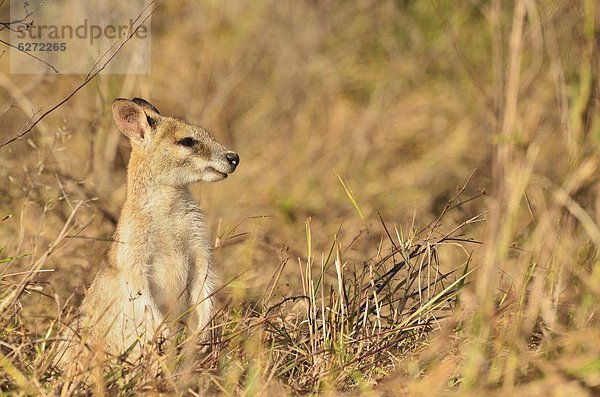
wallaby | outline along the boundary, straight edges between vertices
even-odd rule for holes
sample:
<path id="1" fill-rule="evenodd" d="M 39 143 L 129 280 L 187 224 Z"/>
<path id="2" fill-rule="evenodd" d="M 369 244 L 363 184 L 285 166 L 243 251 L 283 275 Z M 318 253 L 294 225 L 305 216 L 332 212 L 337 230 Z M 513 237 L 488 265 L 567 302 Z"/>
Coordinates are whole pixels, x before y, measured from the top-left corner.
<path id="1" fill-rule="evenodd" d="M 239 156 L 214 140 L 205 129 L 175 118 L 161 115 L 155 106 L 141 98 L 125 99 L 119 98 L 112 103 L 112 110 L 117 127 L 130 140 L 132 149 L 127 171 L 127 195 L 114 236 L 107 267 L 99 271 L 82 302 L 77 327 L 91 337 L 91 342 L 99 344 L 106 353 L 116 355 L 139 347 L 159 334 L 164 334 L 164 324 L 169 324 L 171 329 L 182 321 L 190 322 L 190 312 L 194 326 L 193 332 L 205 333 L 211 318 L 212 303 L 211 298 L 213 278 L 211 271 L 212 261 L 211 245 L 199 205 L 189 192 L 189 185 L 200 181 L 211 182 L 223 180 L 236 169 L 240 161 Z M 69 360 L 68 346 L 62 350 L 60 361 Z"/>

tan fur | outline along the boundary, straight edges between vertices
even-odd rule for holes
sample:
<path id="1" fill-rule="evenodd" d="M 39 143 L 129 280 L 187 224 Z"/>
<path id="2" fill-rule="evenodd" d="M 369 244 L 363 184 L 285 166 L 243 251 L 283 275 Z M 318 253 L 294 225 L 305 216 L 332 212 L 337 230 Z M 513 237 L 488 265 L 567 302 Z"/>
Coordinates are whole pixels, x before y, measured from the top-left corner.
<path id="1" fill-rule="evenodd" d="M 206 130 L 181 120 L 160 115 L 154 106 L 136 97 L 133 101 L 118 98 L 113 104 L 113 112 L 117 126 L 132 142 L 132 151 L 127 174 L 127 194 L 109 255 L 108 266 L 100 271 L 90 287 L 82 304 L 78 327 L 88 333 L 94 343 L 102 343 L 103 350 L 114 355 L 121 353 L 132 346 L 141 345 L 157 336 L 178 329 L 191 319 L 183 314 L 187 311 L 195 315 L 191 321 L 198 333 L 205 333 L 211 318 L 212 301 L 210 297 L 213 285 L 211 246 L 199 205 L 190 193 L 188 186 L 194 182 L 222 180 L 234 171 L 239 161 L 239 157 L 214 140 Z M 186 138 L 194 143 L 191 147 L 180 140 Z"/>

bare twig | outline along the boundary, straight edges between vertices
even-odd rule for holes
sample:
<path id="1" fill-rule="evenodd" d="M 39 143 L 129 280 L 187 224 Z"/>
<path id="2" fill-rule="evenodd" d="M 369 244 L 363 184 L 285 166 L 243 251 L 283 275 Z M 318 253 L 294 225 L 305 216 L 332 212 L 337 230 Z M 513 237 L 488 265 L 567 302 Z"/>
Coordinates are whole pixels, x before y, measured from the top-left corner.
<path id="1" fill-rule="evenodd" d="M 160 5 L 156 5 L 144 19 L 140 22 L 136 28 L 131 30 L 125 40 L 121 43 L 104 63 L 95 71 L 87 75 L 83 82 L 78 85 L 70 94 L 37 118 L 29 127 L 22 131 L 21 131 L 1 144 L 0 143 L 0 148 L 4 147 L 15 141 L 20 139 L 24 136 L 32 131 L 39 123 L 42 120 L 72 98 L 73 96 L 88 84 L 100 73 L 101 73 L 116 56 L 125 44 L 131 40 L 138 31 L 157 9 Z M 98 64 L 98 63 L 93 66 L 92 71 Z M 154 0 L 151 5 L 155 4 Z"/>

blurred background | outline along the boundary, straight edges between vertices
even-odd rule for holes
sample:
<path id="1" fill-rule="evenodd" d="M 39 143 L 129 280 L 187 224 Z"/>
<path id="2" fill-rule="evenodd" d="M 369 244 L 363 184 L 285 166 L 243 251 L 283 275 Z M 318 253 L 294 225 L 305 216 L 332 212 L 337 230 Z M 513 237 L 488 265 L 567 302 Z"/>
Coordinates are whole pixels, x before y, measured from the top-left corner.
<path id="1" fill-rule="evenodd" d="M 462 11 L 451 5 L 414 2 L 363 2 L 342 4 L 331 2 L 235 4 L 178 2 L 162 3 L 152 18 L 152 73 L 148 75 L 102 75 L 41 123 L 41 128 L 2 149 L 2 210 L 13 217 L 2 224 L 3 241 L 8 251 L 28 252 L 35 257 L 61 229 L 76 199 L 86 201 L 76 220 L 82 225 L 92 222 L 80 233 L 90 239 L 73 239 L 56 261 L 54 274 L 45 275 L 63 298 L 90 282 L 108 244 L 97 240 L 110 238 L 125 194 L 125 170 L 129 154 L 129 142 L 115 128 L 110 109 L 113 98 L 138 96 L 148 99 L 164 114 L 183 118 L 207 128 L 217 139 L 240 154 L 243 165 L 226 182 L 195 186 L 196 195 L 206 212 L 212 234 L 221 238 L 246 232 L 218 251 L 217 272 L 226 277 L 245 271 L 249 288 L 268 267 L 278 266 L 277 251 L 286 248 L 301 253 L 305 251 L 305 220 L 310 217 L 315 228 L 317 253 L 328 249 L 332 235 L 343 225 L 342 232 L 351 239 L 363 226 L 335 173 L 346 179 L 370 223 L 378 222 L 376 211 L 389 220 L 409 228 L 414 215 L 421 227 L 432 220 L 476 168 L 474 191 L 489 185 L 489 159 L 493 134 L 489 112 L 476 86 L 487 84 L 492 72 L 481 68 L 476 85 L 469 77 L 466 55 L 453 50 L 457 45 L 465 47 L 476 62 L 483 62 L 489 46 L 481 36 L 456 37 L 465 26 L 473 34 L 487 23 L 476 6 L 465 4 Z M 3 57 L 6 85 L 3 90 L 2 139 L 7 140 L 28 121 L 34 111 L 48 108 L 71 92 L 83 76 L 9 75 L 6 71 L 7 55 Z"/>
<path id="2" fill-rule="evenodd" d="M 569 359 L 592 357 L 598 352 L 598 296 L 600 289 L 600 268 L 597 263 L 600 211 L 598 196 L 598 61 L 599 7 L 595 0 L 463 0 L 352 1 L 328 0 L 233 2 L 175 0 L 162 3 L 152 17 L 152 62 L 150 75 L 100 75 L 23 138 L 0 149 L 0 220 L 0 247 L 6 248 L 2 255 L 25 256 L 10 262 L 11 273 L 32 264 L 57 237 L 78 201 L 84 201 L 65 240 L 43 268 L 54 270 L 35 276 L 45 294 L 31 294 L 22 301 L 33 328 L 56 315 L 57 305 L 52 296 L 77 303 L 103 261 L 124 198 L 129 142 L 115 128 L 110 109 L 114 97 L 144 97 L 165 114 L 184 118 L 211 131 L 216 139 L 241 155 L 240 168 L 224 182 L 194 186 L 194 194 L 203 207 L 215 244 L 216 272 L 224 283 L 241 274 L 217 299 L 251 299 L 263 293 L 282 259 L 307 257 L 306 220 L 311 219 L 314 255 L 326 254 L 337 231 L 349 261 L 359 264 L 377 255 L 384 234 L 379 217 L 407 233 L 430 224 L 473 173 L 464 197 L 474 199 L 447 216 L 444 227 L 488 210 L 488 222 L 471 228 L 469 236 L 484 243 L 467 247 L 479 269 L 463 298 L 464 314 L 477 319 L 462 328 L 466 340 L 459 361 L 466 384 L 515 385 L 521 377 L 552 370 L 541 365 L 531 367 L 530 339 L 549 336 L 550 351 L 557 352 L 556 340 L 573 336 Z M 37 110 L 47 110 L 68 95 L 85 76 L 10 75 L 8 53 L 0 53 L 0 141 L 18 133 Z M 282 296 L 301 290 L 298 268 L 289 265 L 277 293 Z M 366 219 L 367 230 L 337 175 L 351 190 Z M 501 325 L 507 327 L 495 344 L 486 344 Z M 489 373 L 490 356 L 500 359 L 497 372 Z M 509 301 L 511 309 L 500 315 L 497 309 Z M 456 255 L 448 253 L 447 262 L 451 268 Z"/>

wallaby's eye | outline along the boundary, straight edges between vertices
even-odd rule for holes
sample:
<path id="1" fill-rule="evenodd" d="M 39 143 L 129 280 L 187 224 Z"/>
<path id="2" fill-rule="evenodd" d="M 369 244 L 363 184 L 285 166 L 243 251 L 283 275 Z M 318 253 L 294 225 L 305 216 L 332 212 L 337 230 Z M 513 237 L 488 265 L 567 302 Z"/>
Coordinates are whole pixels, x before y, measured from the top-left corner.
<path id="1" fill-rule="evenodd" d="M 194 146 L 197 141 L 194 138 L 190 137 L 185 137 L 176 142 L 181 146 L 190 147 Z"/>

